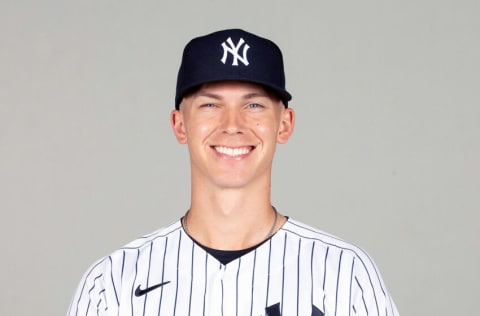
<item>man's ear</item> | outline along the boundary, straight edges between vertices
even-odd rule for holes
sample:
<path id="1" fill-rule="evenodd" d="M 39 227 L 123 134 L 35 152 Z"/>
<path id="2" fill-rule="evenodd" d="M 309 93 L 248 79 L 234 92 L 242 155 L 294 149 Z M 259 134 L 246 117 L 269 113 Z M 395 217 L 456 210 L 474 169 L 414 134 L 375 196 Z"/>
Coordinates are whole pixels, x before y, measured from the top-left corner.
<path id="1" fill-rule="evenodd" d="M 171 113 L 170 118 L 170 122 L 174 133 L 177 140 L 180 144 L 186 144 L 187 140 L 186 132 L 185 128 L 184 121 L 183 113 L 179 110 L 173 110 Z"/>
<path id="2" fill-rule="evenodd" d="M 281 144 L 282 144 L 286 143 L 292 134 L 294 129 L 295 118 L 295 114 L 293 109 L 289 108 L 285 108 L 282 112 L 280 125 L 277 137 L 277 142 Z"/>

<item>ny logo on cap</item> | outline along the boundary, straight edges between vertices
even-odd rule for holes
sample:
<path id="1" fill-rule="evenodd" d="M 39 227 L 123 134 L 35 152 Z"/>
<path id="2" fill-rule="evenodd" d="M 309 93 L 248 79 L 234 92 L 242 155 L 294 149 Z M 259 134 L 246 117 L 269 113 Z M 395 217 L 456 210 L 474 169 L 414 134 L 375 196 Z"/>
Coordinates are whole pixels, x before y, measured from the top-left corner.
<path id="1" fill-rule="evenodd" d="M 235 45 L 230 37 L 226 40 L 227 41 L 222 43 L 223 50 L 224 50 L 222 59 L 221 60 L 223 64 L 225 64 L 227 59 L 228 53 L 232 54 L 233 58 L 232 66 L 238 66 L 238 62 L 239 60 L 246 66 L 250 65 L 247 59 L 247 52 L 249 48 L 250 48 L 248 44 L 247 45 L 243 39 L 241 37 L 237 45 Z M 239 50 L 242 46 L 245 43 L 243 47 L 243 56 L 239 56 Z"/>

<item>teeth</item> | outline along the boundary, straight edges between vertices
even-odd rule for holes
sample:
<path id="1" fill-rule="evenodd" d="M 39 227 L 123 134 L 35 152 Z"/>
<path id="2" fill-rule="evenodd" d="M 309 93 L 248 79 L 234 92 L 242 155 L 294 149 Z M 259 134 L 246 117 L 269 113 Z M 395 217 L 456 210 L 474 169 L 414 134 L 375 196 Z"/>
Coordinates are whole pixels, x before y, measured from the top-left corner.
<path id="1" fill-rule="evenodd" d="M 218 146 L 219 147 L 214 147 L 217 152 L 223 154 L 230 156 L 237 156 L 247 154 L 251 149 L 250 147 L 234 148 L 233 148 Z"/>

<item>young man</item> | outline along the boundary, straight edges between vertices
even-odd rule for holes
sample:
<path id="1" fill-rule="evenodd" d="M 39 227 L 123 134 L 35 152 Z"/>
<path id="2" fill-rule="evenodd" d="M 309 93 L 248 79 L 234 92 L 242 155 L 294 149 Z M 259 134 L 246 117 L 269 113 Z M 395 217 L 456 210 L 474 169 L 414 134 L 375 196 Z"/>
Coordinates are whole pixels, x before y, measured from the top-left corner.
<path id="1" fill-rule="evenodd" d="M 235 29 L 216 32 L 193 40 L 185 47 L 177 82 L 176 104 L 171 116 L 171 124 L 178 142 L 188 145 L 191 168 L 191 203 L 188 211 L 179 221 L 135 241 L 95 263 L 84 276 L 70 306 L 69 315 L 331 315 L 399 315 L 376 267 L 364 251 L 346 242 L 280 214 L 271 204 L 270 195 L 272 161 L 277 143 L 286 143 L 294 129 L 294 111 L 287 106 L 292 96 L 286 91 L 281 50 L 272 42 L 242 30 Z"/>

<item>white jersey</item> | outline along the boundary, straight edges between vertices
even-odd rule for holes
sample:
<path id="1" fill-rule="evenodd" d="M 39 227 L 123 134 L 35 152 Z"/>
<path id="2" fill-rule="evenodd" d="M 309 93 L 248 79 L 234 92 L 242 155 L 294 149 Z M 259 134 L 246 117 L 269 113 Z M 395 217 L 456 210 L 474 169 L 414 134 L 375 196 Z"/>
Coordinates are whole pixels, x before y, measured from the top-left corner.
<path id="1" fill-rule="evenodd" d="M 257 248 L 225 265 L 209 254 L 186 234 L 179 221 L 152 234 L 142 237 L 95 263 L 83 277 L 70 306 L 68 315 L 117 315 L 122 316 L 137 315 L 190 315 L 223 316 L 246 315 L 264 316 L 287 315 L 370 315 L 398 316 L 396 308 L 373 261 L 364 251 L 344 241 L 294 220 L 290 218 L 277 233 Z"/>

